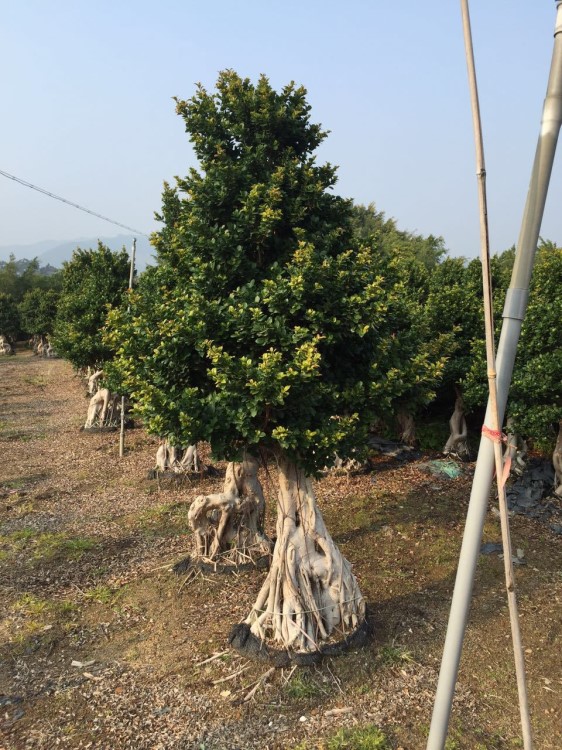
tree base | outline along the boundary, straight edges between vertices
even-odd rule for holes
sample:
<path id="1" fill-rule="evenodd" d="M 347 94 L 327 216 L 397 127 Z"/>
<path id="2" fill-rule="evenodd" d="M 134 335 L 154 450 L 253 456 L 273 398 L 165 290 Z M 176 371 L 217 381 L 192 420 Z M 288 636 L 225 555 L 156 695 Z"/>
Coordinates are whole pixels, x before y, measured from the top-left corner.
<path id="1" fill-rule="evenodd" d="M 90 427 L 81 426 L 79 429 L 80 432 L 84 432 L 90 434 L 100 433 L 115 432 L 120 430 L 120 425 L 112 424 L 107 425 L 94 425 Z M 126 430 L 130 430 L 135 428 L 135 423 L 131 420 L 126 420 L 124 426 Z"/>
<path id="2" fill-rule="evenodd" d="M 350 650 L 365 647 L 372 636 L 372 629 L 366 617 L 361 624 L 351 633 L 341 640 L 331 643 L 324 644 L 314 651 L 297 652 L 286 649 L 277 649 L 270 646 L 251 632 L 250 625 L 246 623 L 237 624 L 231 630 L 228 637 L 229 644 L 240 654 L 258 661 L 267 662 L 278 668 L 294 665 L 301 666 L 311 666 L 319 663 L 323 658 L 340 655 Z"/>
<path id="3" fill-rule="evenodd" d="M 105 425 L 103 426 L 94 426 L 88 427 L 82 426 L 79 431 L 90 434 L 98 433 L 115 432 L 119 430 L 119 427 L 115 425 Z"/>
<path id="4" fill-rule="evenodd" d="M 190 570 L 195 569 L 208 573 L 229 574 L 236 574 L 256 570 L 268 570 L 271 562 L 271 556 L 264 555 L 250 562 L 234 564 L 223 563 L 219 561 L 207 561 L 197 557 L 193 558 L 188 556 L 175 564 L 172 569 L 176 575 L 182 575 L 187 574 Z"/>
<path id="5" fill-rule="evenodd" d="M 158 468 L 147 470 L 146 478 L 150 480 L 159 479 L 169 480 L 180 484 L 187 480 L 198 480 L 204 477 L 208 477 L 215 478 L 219 477 L 223 474 L 220 470 L 209 464 L 201 467 L 199 471 L 192 471 L 179 473 L 171 470 L 161 471 Z"/>

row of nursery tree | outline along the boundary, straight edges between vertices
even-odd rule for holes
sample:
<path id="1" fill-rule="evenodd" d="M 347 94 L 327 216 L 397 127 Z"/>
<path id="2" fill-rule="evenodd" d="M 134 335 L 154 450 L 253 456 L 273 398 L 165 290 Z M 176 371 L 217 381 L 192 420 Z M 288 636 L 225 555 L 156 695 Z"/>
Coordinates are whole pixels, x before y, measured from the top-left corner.
<path id="1" fill-rule="evenodd" d="M 334 462 L 334 456 L 361 456 L 372 430 L 399 431 L 403 440 L 415 442 L 417 425 L 431 414 L 452 414 L 446 451 L 467 454 L 466 414 L 481 410 L 487 398 L 480 262 L 448 257 L 441 239 L 403 232 L 373 206 L 357 206 L 335 194 L 336 168 L 316 161 L 315 153 L 327 133 L 311 122 L 305 89 L 290 84 L 277 93 L 263 76 L 255 85 L 231 71 L 224 71 L 211 94 L 200 85 L 191 100 L 176 100 L 200 166 L 164 189 L 159 231 L 151 238 L 159 261 L 140 276 L 129 294 L 127 252 L 113 253 L 101 245 L 94 251 L 79 250 L 65 267 L 53 332 L 54 348 L 78 369 L 90 368 L 108 394 L 125 394 L 148 431 L 178 450 L 205 440 L 217 458 L 230 461 L 224 493 L 201 499 L 193 515 L 212 507 L 222 519 L 211 540 L 200 534 L 201 550 L 210 557 L 236 539 L 232 519 L 241 497 L 253 497 L 258 512 L 263 505 L 253 456 L 277 462 L 279 478 L 277 537 L 270 570 L 253 608 L 237 638 L 275 641 L 298 651 L 310 651 L 335 632 L 347 633 L 362 628 L 365 605 L 350 567 L 333 542 L 316 504 L 310 477 Z M 562 378 L 562 249 L 545 242 L 541 244 L 508 407 L 511 432 L 539 442 L 553 440 L 562 412 L 560 383 Z M 514 254 L 512 249 L 492 259 L 497 321 L 509 280 Z M 267 542 L 259 528 L 252 539 L 262 551 Z"/>

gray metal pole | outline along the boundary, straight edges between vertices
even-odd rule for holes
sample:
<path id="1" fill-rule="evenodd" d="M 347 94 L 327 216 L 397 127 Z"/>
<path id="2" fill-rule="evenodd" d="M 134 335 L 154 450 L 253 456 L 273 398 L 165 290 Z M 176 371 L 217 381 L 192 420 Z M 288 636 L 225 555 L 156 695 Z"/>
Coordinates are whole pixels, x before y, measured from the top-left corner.
<path id="1" fill-rule="evenodd" d="M 120 459 L 124 456 L 124 443 L 125 421 L 125 396 L 122 396 L 121 403 L 121 414 L 120 431 L 119 454 Z M 129 291 L 131 291 L 133 287 L 133 283 L 135 264 L 136 244 L 137 240 L 134 237 L 130 263 L 129 286 Z"/>
<path id="2" fill-rule="evenodd" d="M 503 313 L 503 322 L 497 357 L 498 418 L 503 421 L 521 327 L 526 308 L 532 271 L 562 117 L 562 2 L 558 1 L 557 8 L 554 48 L 538 143 L 522 223 L 511 281 Z M 483 436 L 480 445 L 453 595 L 449 620 L 427 746 L 427 750 L 444 750 L 455 687 L 471 599 L 475 573 L 494 470 L 494 444 Z M 490 419 L 489 408 L 486 413 L 485 424 Z"/>

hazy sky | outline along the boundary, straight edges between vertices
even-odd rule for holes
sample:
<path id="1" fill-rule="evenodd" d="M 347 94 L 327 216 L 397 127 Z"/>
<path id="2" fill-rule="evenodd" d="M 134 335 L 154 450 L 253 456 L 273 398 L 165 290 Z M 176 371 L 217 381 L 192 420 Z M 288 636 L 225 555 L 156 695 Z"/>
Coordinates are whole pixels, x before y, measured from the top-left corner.
<path id="1" fill-rule="evenodd" d="M 357 0 L 212 1 L 173 0 L 23 0 L 3 3 L 0 37 L 0 66 L 3 71 L 0 104 L 1 169 L 147 233 L 158 227 L 152 215 L 159 209 L 162 184 L 196 164 L 181 120 L 175 113 L 172 97 L 189 98 L 197 81 L 212 89 L 219 69 L 230 68 L 254 80 L 264 72 L 277 89 L 292 79 L 307 86 L 313 119 L 331 131 L 318 156 L 339 166 L 338 193 L 366 204 L 372 201 L 405 230 L 442 235 L 452 254 L 474 257 L 479 251 L 475 165 L 459 1 Z M 471 0 L 471 14 L 484 129 L 492 250 L 504 250 L 517 240 L 535 147 L 551 57 L 556 5 L 552 0 Z M 119 229 L 0 177 L 0 246 L 119 233 Z M 542 235 L 562 245 L 562 144 L 553 172 Z"/>

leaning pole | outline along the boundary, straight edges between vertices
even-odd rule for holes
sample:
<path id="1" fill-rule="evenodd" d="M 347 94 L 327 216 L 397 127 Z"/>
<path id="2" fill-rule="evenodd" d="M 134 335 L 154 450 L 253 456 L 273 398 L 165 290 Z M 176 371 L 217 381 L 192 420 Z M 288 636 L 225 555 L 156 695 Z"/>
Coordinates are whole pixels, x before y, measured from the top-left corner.
<path id="1" fill-rule="evenodd" d="M 534 260 L 562 118 L 562 0 L 558 0 L 552 60 L 537 146 L 510 285 L 507 293 L 503 314 L 503 322 L 497 357 L 497 404 L 500 423 L 503 421 L 520 332 L 526 309 Z M 475 572 L 479 554 L 495 463 L 493 442 L 483 435 L 481 439 L 460 555 L 427 746 L 427 750 L 443 750 L 445 744 L 473 587 Z M 491 416 L 489 404 L 484 423 L 488 424 Z"/>
<path id="2" fill-rule="evenodd" d="M 124 443 L 125 421 L 125 396 L 123 395 L 121 399 L 120 439 L 119 444 L 119 457 L 123 459 L 124 453 Z M 135 268 L 136 238 L 134 238 L 130 260 L 130 268 L 128 292 L 130 293 L 133 288 L 134 272 Z M 128 308 L 130 311 L 130 304 Z"/>

